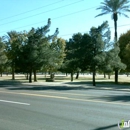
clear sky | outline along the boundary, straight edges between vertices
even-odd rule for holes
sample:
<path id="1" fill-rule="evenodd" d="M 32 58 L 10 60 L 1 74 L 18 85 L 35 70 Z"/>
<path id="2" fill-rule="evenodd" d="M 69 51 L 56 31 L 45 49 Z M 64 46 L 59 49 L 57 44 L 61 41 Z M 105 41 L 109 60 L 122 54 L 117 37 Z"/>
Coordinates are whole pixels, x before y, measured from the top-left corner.
<path id="1" fill-rule="evenodd" d="M 2 36 L 6 34 L 6 32 L 13 30 L 19 31 L 23 31 L 24 30 L 28 31 L 33 27 L 35 28 L 40 27 L 46 25 L 48 18 L 51 18 L 51 24 L 50 31 L 48 34 L 50 35 L 54 33 L 56 28 L 58 27 L 60 32 L 57 37 L 61 37 L 65 39 L 69 39 L 75 33 L 82 32 L 80 33 L 85 33 L 89 31 L 92 26 L 98 27 L 97 26 L 102 24 L 106 19 L 109 23 L 111 31 L 112 38 L 113 40 L 114 31 L 114 27 L 113 29 L 114 24 L 110 14 L 95 18 L 97 14 L 101 13 L 100 10 L 96 10 L 96 8 L 101 4 L 99 3 L 104 1 L 102 0 L 0 0 L 0 13 L 1 11 L 0 20 L 0 36 Z M 121 33 L 125 33 L 128 30 L 130 29 L 130 19 L 122 16 L 120 16 L 118 20 L 118 37 Z M 128 13 L 127 14 L 130 16 Z"/>

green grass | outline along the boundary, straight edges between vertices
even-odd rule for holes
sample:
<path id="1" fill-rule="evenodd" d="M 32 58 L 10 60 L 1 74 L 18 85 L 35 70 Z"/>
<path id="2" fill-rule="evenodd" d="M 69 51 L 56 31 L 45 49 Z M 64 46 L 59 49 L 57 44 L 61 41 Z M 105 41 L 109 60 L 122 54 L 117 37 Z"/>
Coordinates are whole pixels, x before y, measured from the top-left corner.
<path id="1" fill-rule="evenodd" d="M 28 83 L 28 79 L 27 81 L 24 75 L 15 75 L 15 80 L 10 79 L 13 77 L 11 75 L 5 76 L 7 75 L 3 75 L 3 77 L 0 77 L 0 83 L 7 83 L 11 84 L 12 82 L 12 84 L 19 83 Z M 96 78 L 96 83 L 99 84 L 114 84 L 114 75 L 111 76 L 111 79 L 105 78 L 104 79 L 103 75 L 97 75 Z M 92 75 L 81 75 L 80 74 L 79 79 L 75 79 L 75 74 L 74 76 L 74 80 L 73 82 L 87 83 L 91 84 L 92 82 Z M 130 85 L 130 77 L 128 77 L 125 75 L 119 75 L 119 84 L 122 85 Z M 71 82 L 70 79 L 70 74 L 69 76 L 61 75 L 63 76 L 59 75 L 56 75 L 55 78 L 55 82 Z M 44 79 L 48 78 L 49 78 L 49 76 L 48 74 L 46 78 L 45 77 L 44 75 L 37 75 L 37 78 L 38 82 L 46 82 L 46 80 Z"/>
<path id="2" fill-rule="evenodd" d="M 119 90 L 126 89 L 130 89 L 130 77 L 128 77 L 125 75 L 119 75 L 119 81 L 118 85 L 114 83 L 114 75 L 111 76 L 111 79 L 105 78 L 104 79 L 103 75 L 97 75 L 96 78 L 96 86 L 95 88 L 91 87 L 93 86 L 92 83 L 92 75 L 81 75 L 80 74 L 79 79 L 75 79 L 75 75 L 74 77 L 74 81 L 72 83 L 70 80 L 70 74 L 69 76 L 61 75 L 63 76 L 59 75 L 56 75 L 55 78 L 55 82 L 52 83 L 56 84 L 54 83 L 60 83 L 64 84 L 73 85 L 73 86 L 78 85 L 84 87 L 85 84 L 87 88 L 88 86 L 90 90 L 91 89 L 102 89 L 106 88 L 114 90 L 121 89 Z M 46 77 L 43 75 L 37 75 L 37 81 L 35 84 L 32 78 L 32 83 L 29 83 L 29 82 L 24 75 L 15 75 L 15 80 L 11 80 L 12 76 L 10 74 L 9 76 L 3 75 L 3 77 L 0 77 L 0 85 L 1 85 L 0 87 L 4 86 L 8 87 L 9 84 L 9 86 L 11 85 L 16 87 L 20 85 L 21 86 L 28 85 L 32 86 L 34 85 L 38 86 L 36 85 L 42 85 L 40 86 L 48 84 L 48 82 L 46 82 L 46 78 L 49 78 L 51 76 L 47 75 L 47 77 Z M 61 85 L 60 87 L 62 87 Z"/>

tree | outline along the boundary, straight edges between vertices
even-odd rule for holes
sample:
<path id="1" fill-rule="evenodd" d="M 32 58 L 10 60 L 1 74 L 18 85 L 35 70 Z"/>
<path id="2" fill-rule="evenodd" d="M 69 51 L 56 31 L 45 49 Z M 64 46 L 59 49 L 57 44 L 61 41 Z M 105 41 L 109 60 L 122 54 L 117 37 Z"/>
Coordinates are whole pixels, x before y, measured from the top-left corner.
<path id="1" fill-rule="evenodd" d="M 36 71 L 41 69 L 43 66 L 48 64 L 49 59 L 52 55 L 53 52 L 51 51 L 50 47 L 50 43 L 51 39 L 55 38 L 58 33 L 58 27 L 56 30 L 54 34 L 50 36 L 47 37 L 46 35 L 49 31 L 49 29 L 51 22 L 49 17 L 47 24 L 47 25 L 43 26 L 45 27 L 37 28 L 38 29 L 33 28 L 29 31 L 26 37 L 26 40 L 24 45 L 22 46 L 20 54 L 18 59 L 19 63 L 22 63 L 21 66 L 22 64 L 21 68 L 24 67 L 25 71 L 25 72 L 29 73 L 29 82 L 32 82 L 32 73 L 34 73 L 34 81 L 37 81 L 36 75 Z"/>
<path id="2" fill-rule="evenodd" d="M 26 60 L 25 58 L 22 62 L 22 60 L 21 57 L 22 59 L 21 54 L 23 52 L 23 48 L 27 45 L 27 32 L 25 31 L 22 32 L 18 32 L 19 34 L 17 37 L 19 45 L 19 47 L 15 50 L 14 50 L 17 57 L 15 59 L 15 63 L 16 69 L 15 67 L 16 70 L 14 71 L 19 72 L 25 72 L 23 70 L 27 69 L 25 68 L 27 67 L 24 68 L 23 64 L 22 64 L 25 59 L 25 62 Z M 27 55 L 27 52 L 26 53 Z"/>
<path id="3" fill-rule="evenodd" d="M 119 41 L 120 52 L 119 55 L 121 57 L 121 61 L 127 65 L 126 72 L 129 73 L 130 71 L 130 59 L 129 61 L 130 53 L 130 30 L 128 30 L 128 31 L 120 36 Z"/>
<path id="4" fill-rule="evenodd" d="M 11 32 L 7 32 L 7 35 L 3 38 L 5 38 L 6 48 L 6 54 L 8 58 L 8 63 L 11 67 L 12 71 L 12 78 L 14 81 L 15 77 L 15 73 L 16 65 L 16 60 L 18 57 L 17 53 L 19 50 L 22 44 L 21 45 L 20 37 L 20 33 L 15 31 L 9 31 Z"/>
<path id="5" fill-rule="evenodd" d="M 80 64 L 80 60 L 82 56 L 79 54 L 81 54 L 81 50 L 82 34 L 80 33 L 76 33 L 78 34 L 74 34 L 71 39 L 68 40 L 70 41 L 66 41 L 66 50 L 65 48 L 66 53 L 66 57 L 62 66 L 61 70 L 67 73 L 70 73 L 71 75 L 71 81 L 73 81 L 73 77 L 74 73 L 79 71 L 80 67 L 79 69 L 81 62 Z"/>
<path id="6" fill-rule="evenodd" d="M 90 29 L 91 43 L 89 48 L 91 48 L 91 51 L 89 53 L 91 54 L 89 58 L 91 59 L 90 62 L 90 70 L 92 71 L 93 75 L 93 86 L 96 86 L 95 80 L 96 70 L 100 68 L 105 61 L 105 51 L 104 47 L 105 49 L 105 44 L 104 39 L 106 40 L 110 38 L 106 35 L 109 31 L 108 22 L 106 22 L 108 21 L 104 22 L 99 26 L 96 28 L 97 27 L 93 27 Z"/>
<path id="7" fill-rule="evenodd" d="M 111 33 L 109 28 L 107 23 L 106 26 L 107 24 L 106 29 L 105 28 L 103 32 L 102 30 L 102 38 L 104 43 L 103 54 L 103 58 L 102 56 L 100 57 L 104 59 L 102 61 L 101 59 L 99 60 L 103 62 L 100 62 L 99 68 L 99 72 L 100 71 L 104 73 L 104 78 L 106 78 L 106 74 L 110 75 L 110 74 L 113 70 L 112 65 L 111 67 L 111 63 L 112 57 L 110 51 L 111 50 L 113 45 L 111 41 L 110 43 L 111 35 Z"/>
<path id="8" fill-rule="evenodd" d="M 43 34 L 42 30 L 41 32 L 42 28 L 35 29 L 33 28 L 28 32 L 27 36 L 27 40 L 25 44 L 23 45 L 18 59 L 18 63 L 22 63 L 18 66 L 20 66 L 21 70 L 23 70 L 23 72 L 29 73 L 29 82 L 32 82 L 32 73 L 34 73 L 34 81 L 37 81 L 36 76 L 36 70 L 39 70 L 42 65 L 43 65 L 45 58 L 45 53 L 47 53 L 47 40 L 46 38 L 42 38 L 42 32 Z M 22 69 L 23 67 L 24 69 L 24 70 Z"/>
<path id="9" fill-rule="evenodd" d="M 50 55 L 48 59 L 48 65 L 47 63 L 48 69 L 48 70 L 50 73 L 51 74 L 53 72 L 57 71 L 61 66 L 64 60 L 65 56 L 65 50 L 66 44 L 64 39 L 60 38 L 54 38 L 50 44 L 50 49 L 49 47 L 50 51 Z"/>
<path id="10" fill-rule="evenodd" d="M 5 45 L 3 41 L 3 39 L 4 38 L 0 37 L 0 72 L 2 77 L 2 73 L 4 69 L 7 59 L 6 55 L 5 54 Z"/>
<path id="11" fill-rule="evenodd" d="M 114 71 L 115 69 L 120 70 L 122 69 L 122 70 L 126 68 L 126 66 L 123 62 L 122 64 L 120 57 L 118 55 L 120 50 L 119 47 L 115 47 L 109 51 L 109 56 L 111 57 L 110 64 Z"/>
<path id="12" fill-rule="evenodd" d="M 93 84 L 95 87 L 95 77 L 96 71 L 100 65 L 104 62 L 105 57 L 104 56 L 104 48 L 105 44 L 103 40 L 107 40 L 107 38 L 109 37 L 105 36 L 108 32 L 108 22 L 106 21 L 98 27 L 93 27 L 90 29 L 90 33 L 88 35 L 87 33 L 82 35 L 81 33 L 74 34 L 70 40 L 66 43 L 66 58 L 63 67 L 65 71 L 71 73 L 71 81 L 73 81 L 73 74 L 78 71 L 80 70 L 83 71 L 88 70 L 92 72 L 93 72 Z"/>
<path id="13" fill-rule="evenodd" d="M 130 12 L 130 5 L 127 4 L 129 4 L 129 0 L 104 0 L 104 2 L 101 2 L 101 5 L 98 9 L 97 7 L 97 11 L 99 9 L 101 9 L 102 13 L 96 16 L 96 17 L 111 13 L 112 13 L 112 18 L 114 21 L 115 34 L 114 32 L 116 46 L 118 46 L 117 37 L 118 39 L 117 34 L 117 26 L 118 14 L 121 15 L 125 15 L 123 16 L 127 17 L 129 16 L 123 13 L 126 12 Z M 118 68 L 115 68 L 115 83 L 118 83 Z"/>

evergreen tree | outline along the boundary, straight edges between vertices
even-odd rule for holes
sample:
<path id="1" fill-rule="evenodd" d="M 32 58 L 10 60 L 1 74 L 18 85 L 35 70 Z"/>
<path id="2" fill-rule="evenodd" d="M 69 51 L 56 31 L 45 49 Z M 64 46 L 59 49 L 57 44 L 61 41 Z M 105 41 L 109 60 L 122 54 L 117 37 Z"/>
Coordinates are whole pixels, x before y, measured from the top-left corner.
<path id="1" fill-rule="evenodd" d="M 125 64 L 127 65 L 127 67 L 125 71 L 127 72 L 125 73 L 129 73 L 130 71 L 130 59 L 129 61 L 130 53 L 130 30 L 128 30 L 128 31 L 120 36 L 119 41 L 120 52 L 119 55 L 121 57 L 121 61 Z"/>
<path id="2" fill-rule="evenodd" d="M 9 31 L 11 32 L 7 32 L 7 34 L 4 38 L 6 47 L 6 54 L 8 58 L 8 65 L 11 66 L 12 76 L 13 81 L 15 78 L 15 73 L 16 65 L 16 61 L 18 57 L 18 55 L 17 55 L 19 50 L 21 46 L 20 35 L 21 34 L 15 31 Z"/>
<path id="3" fill-rule="evenodd" d="M 5 45 L 3 41 L 3 39 L 4 38 L 0 37 L 0 72 L 2 77 L 2 72 L 4 71 L 6 62 L 7 62 L 7 58 L 5 54 Z"/>
<path id="4" fill-rule="evenodd" d="M 66 57 L 63 65 L 62 66 L 61 70 L 66 72 L 67 73 L 71 73 L 71 81 L 73 81 L 73 76 L 75 72 L 79 71 L 79 68 L 81 64 L 80 62 L 81 54 L 80 56 L 81 52 L 80 50 L 81 48 L 82 34 L 80 33 L 76 33 L 78 34 L 74 34 L 71 39 L 68 40 L 70 41 L 66 41 Z"/>
<path id="5" fill-rule="evenodd" d="M 91 56 L 90 65 L 91 68 L 90 68 L 93 73 L 93 86 L 95 86 L 96 85 L 95 80 L 96 70 L 98 69 L 104 64 L 106 56 L 105 49 L 105 45 L 106 45 L 104 41 L 105 40 L 106 42 L 108 38 L 109 39 L 106 34 L 109 33 L 108 24 L 107 20 L 106 22 L 104 22 L 99 26 L 96 28 L 97 27 L 92 27 L 90 31 L 91 41 L 90 47 L 92 50 L 92 52 L 90 52 Z"/>
<path id="6" fill-rule="evenodd" d="M 48 60 L 49 61 L 47 67 L 48 65 L 48 69 L 50 73 L 57 71 L 61 66 L 64 60 L 65 56 L 65 40 L 61 38 L 55 38 L 52 42 L 51 44 L 50 42 L 50 52 L 51 50 L 50 56 Z"/>
<path id="7" fill-rule="evenodd" d="M 57 28 L 54 34 L 55 35 L 49 36 L 47 37 L 46 35 L 49 31 L 49 29 L 51 22 L 49 17 L 48 21 L 47 25 L 46 25 L 43 27 L 35 29 L 33 28 L 28 32 L 27 37 L 27 41 L 25 42 L 26 44 L 22 47 L 22 51 L 19 58 L 22 62 L 22 63 L 25 68 L 26 72 L 30 73 L 29 74 L 29 82 L 32 82 L 32 73 L 34 73 L 34 81 L 37 81 L 36 75 L 36 71 L 41 69 L 43 66 L 48 64 L 49 60 L 53 53 L 50 48 L 50 43 L 51 39 L 55 38 L 58 33 L 58 29 Z"/>

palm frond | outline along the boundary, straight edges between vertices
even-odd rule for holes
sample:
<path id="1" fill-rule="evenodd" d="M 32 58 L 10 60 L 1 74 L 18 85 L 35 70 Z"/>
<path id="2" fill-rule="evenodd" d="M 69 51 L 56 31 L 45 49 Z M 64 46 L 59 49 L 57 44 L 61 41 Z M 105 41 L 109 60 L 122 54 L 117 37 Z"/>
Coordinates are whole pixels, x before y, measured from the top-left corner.
<path id="1" fill-rule="evenodd" d="M 129 0 L 120 0 L 119 5 L 121 7 L 125 5 L 129 4 Z"/>
<path id="2" fill-rule="evenodd" d="M 128 18 L 129 18 L 129 16 L 123 13 L 120 13 L 120 15 L 122 15 Z M 119 14 L 119 13 L 118 12 L 118 14 Z"/>
<path id="3" fill-rule="evenodd" d="M 97 10 L 101 9 L 103 11 L 101 12 L 107 11 L 111 12 L 111 9 L 107 6 L 101 6 L 96 9 Z"/>
<path id="4" fill-rule="evenodd" d="M 105 12 L 97 15 L 94 17 L 97 17 L 108 14 L 110 12 L 107 11 Z"/>
<path id="5" fill-rule="evenodd" d="M 125 12 L 130 12 L 130 5 L 128 5 L 130 2 L 129 0 L 104 0 L 104 2 L 101 2 L 101 6 L 96 9 L 99 10 L 100 9 L 102 13 L 94 17 L 96 17 L 100 16 L 110 13 L 114 14 L 112 13 L 118 13 L 116 14 L 122 15 L 126 17 L 127 17 L 129 16 L 124 13 Z"/>
<path id="6" fill-rule="evenodd" d="M 130 9 L 122 9 L 122 11 L 129 12 L 130 12 Z"/>

